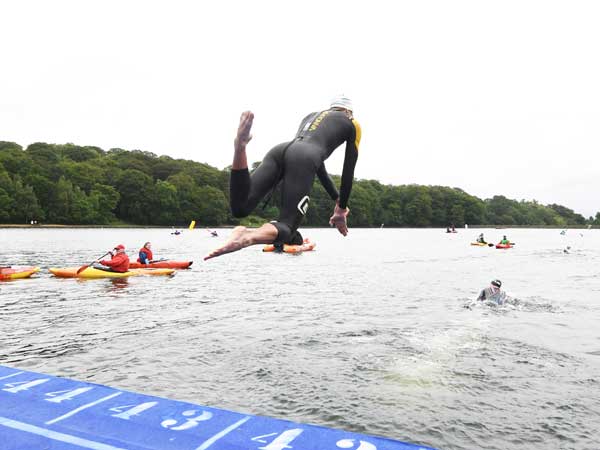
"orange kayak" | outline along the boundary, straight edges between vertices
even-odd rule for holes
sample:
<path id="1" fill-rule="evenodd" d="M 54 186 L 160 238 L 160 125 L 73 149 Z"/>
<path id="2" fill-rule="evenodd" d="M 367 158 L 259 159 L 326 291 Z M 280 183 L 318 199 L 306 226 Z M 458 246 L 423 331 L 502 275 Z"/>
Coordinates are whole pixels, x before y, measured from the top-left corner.
<path id="1" fill-rule="evenodd" d="M 159 268 L 182 269 L 186 269 L 190 267 L 193 263 L 193 261 L 183 261 L 166 260 L 162 261 L 156 261 L 149 264 L 144 264 L 137 262 L 130 262 L 130 269 L 137 268 Z"/>
<path id="2" fill-rule="evenodd" d="M 13 266 L 15 267 L 0 268 L 0 281 L 27 278 L 40 270 L 39 267 L 27 266 Z"/>
<path id="3" fill-rule="evenodd" d="M 307 240 L 301 245 L 290 245 L 284 244 L 282 251 L 285 253 L 299 253 L 307 251 L 312 251 L 316 247 L 316 243 Z M 273 244 L 268 244 L 263 247 L 263 252 L 273 252 L 277 251 Z"/>
<path id="4" fill-rule="evenodd" d="M 121 273 L 119 272 L 112 272 L 93 268 L 92 266 L 85 269 L 78 274 L 77 272 L 80 267 L 70 267 L 68 268 L 50 268 L 49 270 L 54 276 L 64 278 L 87 278 L 91 279 L 102 278 L 122 278 L 131 276 L 148 275 L 170 275 L 174 273 L 175 269 L 130 269 L 129 271 Z"/>

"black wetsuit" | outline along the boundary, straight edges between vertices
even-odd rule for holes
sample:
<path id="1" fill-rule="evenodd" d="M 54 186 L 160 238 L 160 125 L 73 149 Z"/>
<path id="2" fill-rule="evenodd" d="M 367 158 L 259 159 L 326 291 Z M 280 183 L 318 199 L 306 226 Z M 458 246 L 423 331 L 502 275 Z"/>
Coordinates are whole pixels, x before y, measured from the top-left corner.
<path id="1" fill-rule="evenodd" d="M 282 203 L 278 220 L 271 222 L 279 230 L 275 243 L 302 244 L 302 238 L 297 229 L 308 208 L 309 195 L 316 174 L 333 201 L 339 200 L 339 206 L 345 209 L 350 195 L 361 135 L 361 128 L 357 121 L 348 117 L 344 111 L 327 110 L 310 114 L 304 118 L 294 139 L 276 146 L 268 152 L 260 165 L 250 174 L 248 169 L 232 170 L 230 182 L 230 199 L 232 214 L 236 217 L 244 217 L 250 214 L 262 199 L 282 181 Z M 345 157 L 339 194 L 323 163 L 339 145 L 346 141 Z"/>

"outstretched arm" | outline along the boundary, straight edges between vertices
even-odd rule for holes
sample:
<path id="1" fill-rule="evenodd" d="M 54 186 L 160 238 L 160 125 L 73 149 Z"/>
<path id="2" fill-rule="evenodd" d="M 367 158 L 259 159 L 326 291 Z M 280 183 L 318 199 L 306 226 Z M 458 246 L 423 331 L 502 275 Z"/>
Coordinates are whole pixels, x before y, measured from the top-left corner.
<path id="1" fill-rule="evenodd" d="M 352 119 L 352 123 L 354 127 L 353 132 L 347 141 L 346 148 L 339 199 L 335 206 L 333 215 L 330 219 L 330 224 L 335 226 L 342 235 L 346 236 L 348 232 L 347 223 L 346 219 L 349 212 L 347 205 L 351 190 L 354 176 L 354 171 L 358 157 L 358 149 L 361 137 L 361 130 L 360 126 L 356 120 Z"/>
<path id="2" fill-rule="evenodd" d="M 333 201 L 337 201 L 339 198 L 339 194 L 332 179 L 329 175 L 327 171 L 324 162 L 317 171 L 317 175 L 322 185 Z"/>
<path id="3" fill-rule="evenodd" d="M 339 206 L 343 209 L 347 208 L 347 204 L 351 191 L 355 168 L 358 157 L 358 151 L 361 138 L 361 127 L 355 119 L 352 119 L 352 123 L 354 128 L 353 132 L 347 141 L 346 146 L 344 163 L 341 182 L 340 193 Z"/>

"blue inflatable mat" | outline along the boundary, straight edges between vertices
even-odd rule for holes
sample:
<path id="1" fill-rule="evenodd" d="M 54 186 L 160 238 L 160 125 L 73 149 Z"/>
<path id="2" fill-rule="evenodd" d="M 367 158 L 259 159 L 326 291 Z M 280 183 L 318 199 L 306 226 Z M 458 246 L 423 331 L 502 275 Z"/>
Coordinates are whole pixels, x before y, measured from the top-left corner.
<path id="1" fill-rule="evenodd" d="M 100 450 L 159 450 L 282 450 L 286 449 L 303 450 L 430 450 L 430 448 L 382 438 L 264 417 L 243 414 L 115 389 L 106 386 L 57 377 L 0 366 L 0 450 L 38 450 L 42 449 L 61 450 L 89 449 Z"/>

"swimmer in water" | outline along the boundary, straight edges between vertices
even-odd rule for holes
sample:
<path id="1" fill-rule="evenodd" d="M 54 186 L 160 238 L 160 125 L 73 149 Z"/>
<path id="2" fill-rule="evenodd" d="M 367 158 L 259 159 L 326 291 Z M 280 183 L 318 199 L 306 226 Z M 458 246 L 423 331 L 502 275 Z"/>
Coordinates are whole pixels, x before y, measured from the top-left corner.
<path id="1" fill-rule="evenodd" d="M 490 286 L 482 290 L 477 298 L 477 301 L 491 301 L 501 305 L 504 301 L 506 296 L 505 292 L 501 290 L 502 282 L 497 279 L 491 281 Z"/>

